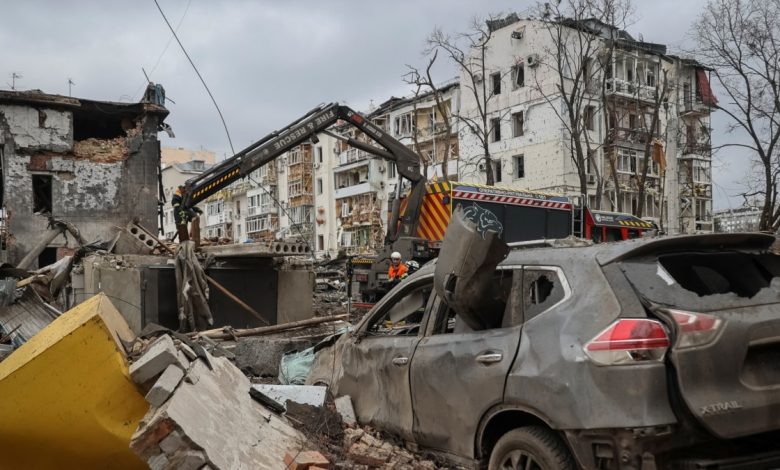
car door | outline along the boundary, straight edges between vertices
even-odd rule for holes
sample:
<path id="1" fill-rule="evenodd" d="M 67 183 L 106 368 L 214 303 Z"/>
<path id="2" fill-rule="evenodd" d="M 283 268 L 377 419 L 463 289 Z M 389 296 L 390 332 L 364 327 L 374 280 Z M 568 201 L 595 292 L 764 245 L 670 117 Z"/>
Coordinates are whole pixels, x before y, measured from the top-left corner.
<path id="1" fill-rule="evenodd" d="M 423 333 L 432 288 L 432 275 L 415 281 L 388 294 L 364 322 L 343 349 L 341 358 L 342 376 L 339 380 L 338 394 L 351 396 L 358 420 L 396 434 L 408 440 L 412 440 L 412 426 L 413 418 L 410 392 L 409 367 L 414 350 Z"/>
<path id="2" fill-rule="evenodd" d="M 412 359 L 411 372 L 411 392 L 414 415 L 414 440 L 424 446 L 443 450 L 466 457 L 473 457 L 475 435 L 482 415 L 491 407 L 502 402 L 506 377 L 517 352 L 521 333 L 520 291 L 522 283 L 522 271 L 518 268 L 497 270 L 493 286 L 503 301 L 485 308 L 500 308 L 501 302 L 505 304 L 501 322 L 488 329 L 473 332 L 437 295 L 432 302 L 431 319 L 428 323 L 425 337 L 421 339 Z"/>

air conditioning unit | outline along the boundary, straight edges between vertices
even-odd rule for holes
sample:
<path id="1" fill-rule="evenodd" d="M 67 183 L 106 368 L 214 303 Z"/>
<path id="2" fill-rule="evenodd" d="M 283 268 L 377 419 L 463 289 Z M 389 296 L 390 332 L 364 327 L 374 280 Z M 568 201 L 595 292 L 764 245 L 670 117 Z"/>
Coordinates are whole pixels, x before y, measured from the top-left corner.
<path id="1" fill-rule="evenodd" d="M 587 178 L 588 185 L 589 184 L 595 184 L 596 182 L 596 175 L 592 174 L 589 174 Z"/>
<path id="2" fill-rule="evenodd" d="M 380 173 L 384 173 L 385 171 L 385 166 L 380 164 L 379 166 L 378 164 L 378 170 Z"/>
<path id="3" fill-rule="evenodd" d="M 483 80 L 483 75 L 480 73 L 475 73 L 474 76 L 474 82 L 477 83 L 481 83 Z"/>
<path id="4" fill-rule="evenodd" d="M 485 171 L 486 166 L 485 165 L 484 163 L 479 163 L 478 166 L 478 170 L 481 171 Z"/>
<path id="5" fill-rule="evenodd" d="M 320 169 L 321 165 L 320 163 L 315 163 L 313 166 L 314 169 L 316 170 Z"/>
<path id="6" fill-rule="evenodd" d="M 530 67 L 535 67 L 539 65 L 539 58 L 538 54 L 530 54 L 526 59 L 526 64 Z"/>

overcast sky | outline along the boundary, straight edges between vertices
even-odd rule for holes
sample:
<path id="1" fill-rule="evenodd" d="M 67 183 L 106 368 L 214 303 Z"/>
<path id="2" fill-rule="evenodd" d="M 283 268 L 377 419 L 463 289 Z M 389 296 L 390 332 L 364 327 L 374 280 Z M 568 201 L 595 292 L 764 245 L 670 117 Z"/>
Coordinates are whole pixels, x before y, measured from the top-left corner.
<path id="1" fill-rule="evenodd" d="M 392 96 L 409 94 L 402 78 L 408 64 L 421 65 L 425 37 L 437 26 L 451 32 L 464 31 L 475 15 L 516 12 L 525 17 L 534 7 L 534 1 L 406 0 L 384 1 L 248 1 L 158 0 L 202 74 L 223 111 L 236 151 L 296 118 L 321 102 L 342 101 L 361 111 Z M 109 101 L 138 101 L 145 84 L 143 67 L 153 81 L 162 84 L 173 103 L 167 103 L 171 113 L 167 121 L 177 134 L 174 140 L 161 133 L 162 145 L 211 149 L 221 156 L 232 154 L 217 114 L 200 82 L 167 28 L 153 0 L 127 1 L 51 1 L 4 2 L 2 8 L 3 26 L 0 30 L 0 88 L 10 89 L 12 73 L 19 73 L 16 89 L 39 89 L 49 93 L 68 95 L 68 78 L 74 81 L 72 96 Z M 635 0 L 636 16 L 628 32 L 647 41 L 667 44 L 672 52 L 687 46 L 691 24 L 706 0 Z M 716 208 L 741 205 L 741 199 L 727 197 L 738 193 L 748 164 L 745 156 L 718 154 L 714 171 Z M 454 66 L 442 66 L 435 77 L 443 81 L 457 75 Z M 723 142 L 724 117 L 714 119 L 716 145 Z"/>

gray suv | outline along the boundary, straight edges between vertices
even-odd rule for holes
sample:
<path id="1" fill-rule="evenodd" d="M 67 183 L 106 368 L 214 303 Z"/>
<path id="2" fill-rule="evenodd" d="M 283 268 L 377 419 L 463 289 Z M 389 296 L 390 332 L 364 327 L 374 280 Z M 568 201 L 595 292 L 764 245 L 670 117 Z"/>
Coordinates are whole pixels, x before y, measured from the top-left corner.
<path id="1" fill-rule="evenodd" d="M 351 395 L 358 419 L 445 455 L 455 462 L 493 469 L 659 469 L 780 468 L 780 258 L 769 251 L 773 236 L 754 234 L 694 236 L 638 240 L 583 247 L 551 247 L 515 249 L 491 272 L 479 317 L 467 319 L 455 313 L 434 285 L 435 262 L 429 263 L 385 296 L 348 335 L 341 337 L 334 348 L 340 359 L 335 371 L 317 366 L 309 381 L 329 383 L 336 395 Z"/>

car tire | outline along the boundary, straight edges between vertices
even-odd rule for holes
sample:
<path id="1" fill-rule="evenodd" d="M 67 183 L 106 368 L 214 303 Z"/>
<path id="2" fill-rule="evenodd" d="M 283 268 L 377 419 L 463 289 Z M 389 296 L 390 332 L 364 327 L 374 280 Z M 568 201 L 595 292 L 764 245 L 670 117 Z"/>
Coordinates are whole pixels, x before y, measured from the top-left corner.
<path id="1" fill-rule="evenodd" d="M 576 470 L 576 466 L 570 452 L 560 438 L 548 429 L 541 426 L 528 426 L 512 430 L 505 434 L 498 440 L 491 453 L 488 469 L 493 470 L 515 469 L 562 470 Z"/>

